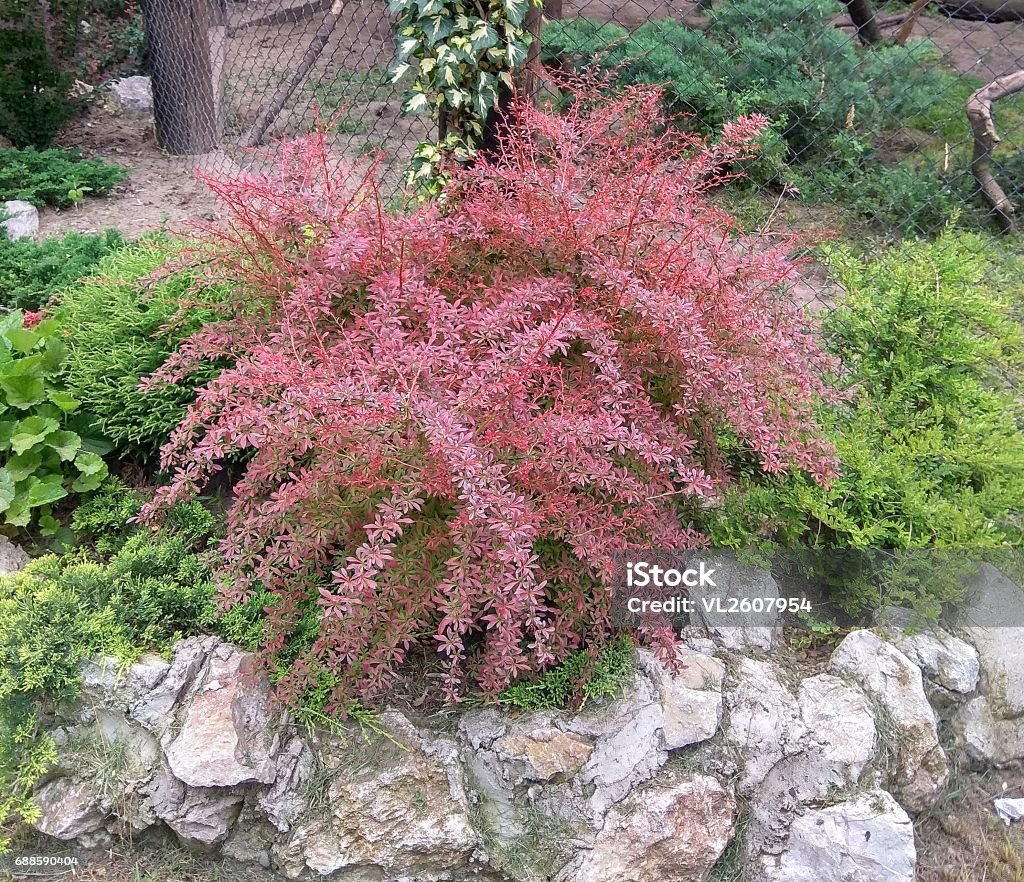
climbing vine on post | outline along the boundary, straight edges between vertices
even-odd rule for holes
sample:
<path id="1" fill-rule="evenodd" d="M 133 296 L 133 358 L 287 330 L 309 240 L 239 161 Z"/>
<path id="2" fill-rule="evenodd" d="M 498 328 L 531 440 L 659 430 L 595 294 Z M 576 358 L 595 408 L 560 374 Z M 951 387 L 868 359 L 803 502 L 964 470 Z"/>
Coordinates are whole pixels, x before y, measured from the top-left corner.
<path id="1" fill-rule="evenodd" d="M 527 60 L 531 36 L 525 24 L 530 5 L 541 6 L 543 0 L 390 0 L 390 12 L 396 16 L 397 54 L 391 69 L 392 82 L 409 81 L 403 108 L 406 113 L 429 113 L 438 123 L 438 140 L 423 142 L 417 147 L 409 174 L 409 183 L 428 193 L 437 194 L 445 183 L 439 166 L 446 157 L 466 161 L 482 143 L 489 114 L 513 85 L 513 72 Z"/>

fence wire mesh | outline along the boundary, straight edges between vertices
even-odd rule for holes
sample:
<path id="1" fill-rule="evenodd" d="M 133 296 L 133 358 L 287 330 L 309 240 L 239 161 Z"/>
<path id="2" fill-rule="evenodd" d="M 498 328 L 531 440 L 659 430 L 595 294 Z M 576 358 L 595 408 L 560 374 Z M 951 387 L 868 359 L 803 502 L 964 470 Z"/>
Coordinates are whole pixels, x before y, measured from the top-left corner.
<path id="1" fill-rule="evenodd" d="M 870 11 L 881 38 L 872 45 L 868 28 L 853 23 L 866 4 L 811 0 L 702 0 L 547 0 L 539 31 L 543 69 L 604 72 L 612 84 L 647 83 L 663 85 L 667 109 L 710 137 L 736 115 L 758 112 L 772 120 L 761 157 L 743 170 L 747 176 L 720 196 L 746 225 L 757 226 L 768 218 L 793 228 L 848 231 L 896 239 L 910 234 L 933 235 L 951 222 L 992 235 L 999 231 L 971 169 L 973 136 L 965 105 L 975 91 L 1024 67 L 1024 2 L 882 3 Z M 430 117 L 404 115 L 402 90 L 387 73 L 395 53 L 394 27 L 382 0 L 150 0 L 143 5 L 162 139 L 192 145 L 205 170 L 223 174 L 267 159 L 267 151 L 250 150 L 318 126 L 326 127 L 338 153 L 355 158 L 380 151 L 384 192 L 398 195 L 415 145 L 437 134 Z M 1024 188 L 1024 97 L 1010 96 L 995 105 L 1000 142 L 991 169 L 1012 203 Z M 831 300 L 824 279 L 810 278 L 808 294 L 827 304 Z M 211 84 L 208 97 L 195 89 L 196 63 Z M 182 52 L 198 43 L 210 52 L 208 61 Z M 558 100 L 551 89 L 540 100 Z M 174 127 L 193 128 L 184 137 Z"/>

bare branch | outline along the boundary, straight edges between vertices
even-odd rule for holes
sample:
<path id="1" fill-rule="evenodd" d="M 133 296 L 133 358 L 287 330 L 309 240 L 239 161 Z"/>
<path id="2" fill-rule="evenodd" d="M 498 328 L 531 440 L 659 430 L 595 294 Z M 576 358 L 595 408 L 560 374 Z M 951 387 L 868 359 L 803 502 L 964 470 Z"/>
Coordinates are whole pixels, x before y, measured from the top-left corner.
<path id="1" fill-rule="evenodd" d="M 983 196 L 988 203 L 1004 231 L 1012 230 L 1015 223 L 1016 208 L 991 172 L 991 157 L 995 147 L 1001 141 L 996 128 L 993 113 L 993 102 L 1024 90 L 1024 69 L 1013 73 L 1000 77 L 973 93 L 967 101 L 966 110 L 974 135 L 974 146 L 971 169 Z"/>

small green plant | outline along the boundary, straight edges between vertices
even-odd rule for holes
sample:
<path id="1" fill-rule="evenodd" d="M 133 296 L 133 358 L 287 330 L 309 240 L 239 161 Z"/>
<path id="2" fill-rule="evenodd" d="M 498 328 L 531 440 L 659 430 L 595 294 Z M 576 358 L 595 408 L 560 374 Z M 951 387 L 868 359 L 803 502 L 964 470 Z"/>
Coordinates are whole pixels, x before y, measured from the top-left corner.
<path id="1" fill-rule="evenodd" d="M 78 543 L 88 546 L 103 558 L 108 558 L 122 548 L 127 539 L 137 530 L 133 523 L 144 501 L 141 493 L 129 489 L 119 478 L 111 476 L 106 479 L 96 492 L 81 502 L 72 515 L 71 529 Z"/>
<path id="2" fill-rule="evenodd" d="M 195 398 L 195 389 L 219 373 L 216 366 L 206 363 L 193 374 L 191 381 L 141 392 L 139 382 L 163 365 L 178 343 L 213 315 L 202 308 L 202 298 L 215 299 L 221 295 L 216 289 L 196 289 L 194 274 L 182 270 L 151 279 L 151 275 L 180 253 L 182 245 L 149 239 L 109 254 L 95 269 L 94 275 L 64 292 L 57 316 L 63 328 L 68 351 L 64 378 L 70 392 L 82 400 L 103 433 L 120 450 L 145 461 L 154 456 Z M 191 304 L 180 315 L 186 301 Z"/>
<path id="3" fill-rule="evenodd" d="M 84 159 L 79 151 L 54 148 L 42 150 L 27 147 L 22 149 L 14 148 L 0 148 L 0 200 L 24 200 L 38 206 L 49 205 L 59 207 L 72 205 L 89 193 L 97 196 L 106 195 L 129 174 L 130 169 L 98 159 Z"/>
<path id="4" fill-rule="evenodd" d="M 788 636 L 787 643 L 797 649 L 806 649 L 813 648 L 821 644 L 832 644 L 836 642 L 838 636 L 842 631 L 841 627 L 832 619 L 821 619 L 812 614 L 800 612 L 796 614 L 801 626 L 793 633 Z"/>
<path id="5" fill-rule="evenodd" d="M 570 656 L 562 663 L 536 678 L 515 683 L 501 692 L 496 703 L 528 710 L 582 708 L 590 702 L 604 700 L 617 696 L 633 672 L 633 642 L 626 636 L 620 636 L 612 641 L 596 655 L 584 649 Z"/>
<path id="6" fill-rule="evenodd" d="M 48 237 L 39 242 L 23 239 L 14 242 L 0 236 L 0 306 L 17 309 L 37 310 L 76 281 L 92 272 L 105 255 L 123 246 L 123 239 L 117 231 L 109 230 L 98 234 L 85 234 L 71 232 L 62 237 Z"/>
<path id="7" fill-rule="evenodd" d="M 100 455 L 105 450 L 99 441 L 88 437 L 88 422 L 78 414 L 81 403 L 56 383 L 65 353 L 56 323 L 49 319 L 27 328 L 23 313 L 15 310 L 0 318 L 0 461 L 0 510 L 7 525 L 24 528 L 36 517 L 43 535 L 53 535 L 59 526 L 52 513 L 52 506 L 73 492 L 85 494 L 100 486 L 107 474 L 107 467 Z"/>

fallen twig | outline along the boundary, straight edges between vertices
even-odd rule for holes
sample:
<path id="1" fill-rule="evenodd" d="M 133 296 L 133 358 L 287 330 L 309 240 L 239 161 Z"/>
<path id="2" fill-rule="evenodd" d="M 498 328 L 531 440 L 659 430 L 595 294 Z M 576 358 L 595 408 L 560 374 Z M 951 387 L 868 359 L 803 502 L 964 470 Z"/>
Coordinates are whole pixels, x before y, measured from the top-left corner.
<path id="1" fill-rule="evenodd" d="M 978 184 L 982 195 L 988 203 L 1004 231 L 1012 230 L 1015 223 L 1016 208 L 991 172 L 991 157 L 995 147 L 1001 140 L 996 129 L 993 113 L 993 103 L 1000 99 L 1024 90 L 1024 69 L 1001 77 L 974 92 L 966 102 L 966 112 L 974 134 L 974 147 L 970 168 Z"/>

